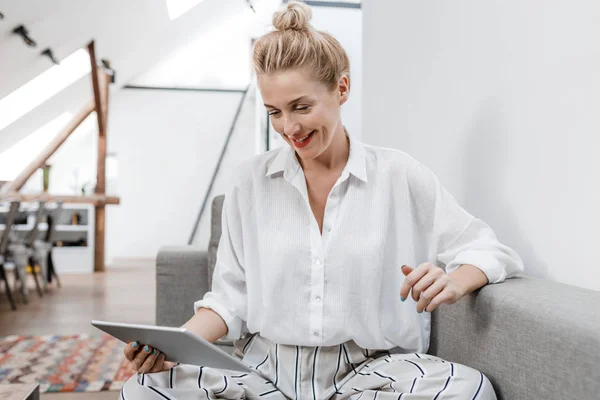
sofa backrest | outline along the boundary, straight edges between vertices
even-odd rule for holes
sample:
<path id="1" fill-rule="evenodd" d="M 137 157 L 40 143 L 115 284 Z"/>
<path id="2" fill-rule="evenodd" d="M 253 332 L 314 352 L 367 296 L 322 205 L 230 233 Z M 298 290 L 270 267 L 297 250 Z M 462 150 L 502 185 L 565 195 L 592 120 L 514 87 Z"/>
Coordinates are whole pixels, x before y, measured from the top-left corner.
<path id="1" fill-rule="evenodd" d="M 217 249 L 221 235 L 221 216 L 225 195 L 218 195 L 213 200 L 211 210 L 211 233 L 208 248 L 208 288 L 212 288 L 212 281 L 213 273 L 216 262 L 216 257 Z"/>

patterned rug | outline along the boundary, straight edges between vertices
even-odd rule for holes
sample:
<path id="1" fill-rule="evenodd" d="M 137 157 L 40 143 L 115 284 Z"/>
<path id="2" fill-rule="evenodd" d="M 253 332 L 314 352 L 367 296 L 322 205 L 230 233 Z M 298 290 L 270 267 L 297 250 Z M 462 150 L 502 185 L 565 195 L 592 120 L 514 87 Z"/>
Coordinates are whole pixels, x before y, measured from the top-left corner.
<path id="1" fill-rule="evenodd" d="M 118 391 L 129 377 L 134 373 L 127 365 L 123 355 L 124 344 L 107 335 L 75 335 L 73 336 L 12 336 L 0 338 L 0 384 L 17 383 L 40 383 L 40 392 L 81 392 Z"/>

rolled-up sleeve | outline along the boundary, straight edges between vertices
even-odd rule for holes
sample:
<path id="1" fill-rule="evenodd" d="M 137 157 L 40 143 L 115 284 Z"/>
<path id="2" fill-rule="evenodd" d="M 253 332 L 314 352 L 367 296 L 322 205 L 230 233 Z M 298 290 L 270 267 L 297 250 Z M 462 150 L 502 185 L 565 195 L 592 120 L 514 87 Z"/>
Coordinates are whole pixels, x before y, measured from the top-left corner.
<path id="1" fill-rule="evenodd" d="M 461 207 L 454 198 L 443 186 L 433 172 L 421 164 L 417 164 L 412 175 L 416 192 L 420 194 L 423 204 L 419 209 L 427 215 L 420 218 L 429 231 L 436 261 L 445 265 L 445 271 L 450 274 L 464 264 L 470 264 L 482 270 L 488 279 L 489 283 L 499 283 L 508 278 L 516 276 L 524 270 L 521 258 L 514 250 L 499 242 L 490 226 L 483 221 L 474 217 Z"/>
<path id="2" fill-rule="evenodd" d="M 216 263 L 214 271 L 211 290 L 205 294 L 204 298 L 194 303 L 195 312 L 201 308 L 209 308 L 218 314 L 225 322 L 228 328 L 228 332 L 224 339 L 229 340 L 237 340 L 241 335 L 243 318 L 246 314 L 247 304 L 246 275 L 241 260 L 243 260 L 243 248 L 241 226 L 241 221 L 237 204 L 234 187 L 225 195 L 222 214 L 222 231 L 216 255 Z"/>

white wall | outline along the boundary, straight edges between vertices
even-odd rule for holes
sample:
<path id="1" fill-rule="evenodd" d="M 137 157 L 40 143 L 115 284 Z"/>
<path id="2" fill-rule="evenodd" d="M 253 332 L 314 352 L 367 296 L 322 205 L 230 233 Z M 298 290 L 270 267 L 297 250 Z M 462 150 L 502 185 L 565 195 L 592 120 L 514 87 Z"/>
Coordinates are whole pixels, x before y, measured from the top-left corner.
<path id="1" fill-rule="evenodd" d="M 236 169 L 243 160 L 251 157 L 256 154 L 256 138 L 254 128 L 255 125 L 254 102 L 255 89 L 251 89 L 242 106 L 239 118 L 236 124 L 210 194 L 209 195 L 209 200 L 200 221 L 193 243 L 193 245 L 201 249 L 207 249 L 211 231 L 211 213 L 212 201 L 215 196 L 224 194 L 228 188 L 232 177 Z M 213 152 L 220 155 L 223 147 L 223 143 L 214 144 Z M 200 209 L 201 200 L 199 200 L 193 210 L 195 218 Z M 208 172 L 211 176 L 216 165 L 216 160 Z M 240 98 L 236 102 L 235 107 L 238 107 Z M 224 132 L 222 137 L 225 137 L 228 132 Z"/>
<path id="2" fill-rule="evenodd" d="M 119 206 L 108 207 L 107 218 L 107 259 L 109 263 L 116 259 L 135 257 L 155 257 L 159 248 L 165 245 L 186 245 L 223 143 L 241 97 L 240 93 L 212 93 L 173 91 L 156 91 L 125 89 L 113 101 L 110 112 L 108 150 L 117 154 L 119 174 L 116 189 L 122 201 Z M 253 155 L 253 147 L 248 152 Z"/>
<path id="3" fill-rule="evenodd" d="M 98 133 L 96 112 L 93 112 L 55 153 L 47 162 L 52 166 L 50 172 L 50 183 L 49 192 L 59 194 L 81 194 L 81 188 L 85 185 L 86 193 L 93 193 L 96 179 L 97 161 L 97 153 Z"/>
<path id="4" fill-rule="evenodd" d="M 370 1 L 364 3 L 364 107 L 363 140 L 368 143 L 402 149 L 432 168 L 446 186 L 467 210 L 491 224 L 500 240 L 513 247 L 523 256 L 527 273 L 574 285 L 600 290 L 600 268 L 596 267 L 597 229 L 600 218 L 600 159 L 597 155 L 600 95 L 600 55 L 598 41 L 600 34 L 600 3 L 591 1 L 493 1 L 458 0 L 451 2 L 436 1 L 426 2 Z"/>
<path id="5" fill-rule="evenodd" d="M 313 17 L 311 23 L 315 29 L 326 31 L 335 37 L 345 49 L 350 59 L 351 73 L 351 94 L 349 99 L 342 107 L 342 120 L 349 133 L 358 140 L 362 138 L 362 118 L 363 112 L 362 108 L 363 90 L 363 54 L 362 10 L 350 8 L 312 7 Z M 271 148 L 278 147 L 285 143 L 271 127 Z"/>
<path id="6" fill-rule="evenodd" d="M 351 73 L 351 94 L 349 99 L 342 107 L 342 120 L 347 129 L 350 134 L 359 139 L 361 138 L 362 124 L 362 100 L 363 96 L 362 67 L 362 46 L 363 42 L 362 21 L 362 9 L 321 7 L 312 7 L 313 13 L 312 25 L 317 29 L 325 31 L 331 34 L 339 41 L 346 51 L 350 59 Z"/>
<path id="7" fill-rule="evenodd" d="M 123 89 L 114 94 L 109 113 L 108 142 L 109 153 L 115 154 L 116 170 L 107 159 L 107 193 L 121 196 L 121 205 L 107 207 L 107 260 L 109 265 L 127 265 L 137 258 L 154 258 L 159 248 L 165 245 L 186 245 L 188 240 L 234 116 L 242 98 L 240 93 L 168 91 Z M 97 133 L 96 116 L 93 112 L 51 158 L 50 192 L 58 194 L 79 194 L 81 185 L 90 181 L 89 191 L 93 190 L 96 175 L 97 155 Z M 231 175 L 241 160 L 255 155 L 254 91 L 250 92 L 245 102 L 218 174 L 193 244 L 206 250 L 210 234 L 211 202 L 213 197 L 224 193 Z M 37 193 L 42 190 L 42 177 L 39 171 L 28 182 L 23 190 Z M 112 178 L 113 171 L 118 174 Z"/>

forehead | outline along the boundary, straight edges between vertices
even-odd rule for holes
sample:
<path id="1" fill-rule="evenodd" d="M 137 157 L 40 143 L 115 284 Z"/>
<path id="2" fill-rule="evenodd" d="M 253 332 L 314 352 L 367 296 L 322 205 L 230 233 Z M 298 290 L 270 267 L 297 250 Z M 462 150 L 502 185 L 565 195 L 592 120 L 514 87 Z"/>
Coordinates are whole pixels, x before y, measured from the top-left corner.
<path id="1" fill-rule="evenodd" d="M 319 97 L 327 93 L 325 85 L 313 79 L 309 74 L 302 70 L 291 70 L 269 75 L 260 75 L 258 78 L 258 85 L 265 103 L 278 107 L 287 105 L 291 101 L 302 96 Z"/>

